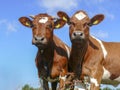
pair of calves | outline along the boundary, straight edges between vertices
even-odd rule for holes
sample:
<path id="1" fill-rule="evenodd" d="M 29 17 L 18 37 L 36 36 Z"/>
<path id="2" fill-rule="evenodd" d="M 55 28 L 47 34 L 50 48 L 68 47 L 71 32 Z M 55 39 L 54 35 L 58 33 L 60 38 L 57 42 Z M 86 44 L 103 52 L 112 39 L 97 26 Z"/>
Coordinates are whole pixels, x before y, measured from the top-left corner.
<path id="1" fill-rule="evenodd" d="M 48 90 L 48 81 L 54 81 L 52 84 L 52 90 L 56 90 L 57 82 L 56 77 L 59 77 L 60 89 L 61 90 L 67 86 L 66 81 L 74 82 L 74 77 L 77 77 L 77 79 L 82 79 L 84 82 L 84 79 L 87 86 L 89 84 L 88 81 L 90 82 L 90 90 L 99 90 L 99 86 L 101 82 L 102 79 L 110 79 L 120 81 L 119 77 L 120 75 L 120 58 L 119 60 L 120 54 L 119 55 L 120 47 L 120 43 L 106 42 L 104 42 L 95 38 L 91 36 L 89 32 L 91 26 L 99 24 L 104 18 L 102 14 L 94 16 L 91 20 L 88 16 L 84 11 L 77 11 L 71 18 L 64 12 L 58 12 L 59 19 L 56 19 L 51 16 L 47 14 L 39 14 L 33 17 L 32 15 L 32 20 L 26 17 L 21 17 L 19 20 L 23 25 L 27 27 L 32 28 L 33 38 L 32 43 L 38 47 L 38 52 L 36 58 L 36 64 L 38 71 L 39 77 L 43 79 L 43 89 Z M 72 44 L 71 52 L 69 52 L 70 50 L 71 49 L 58 38 L 53 34 L 54 29 L 57 29 L 63 27 L 67 22 L 69 26 L 70 24 L 70 28 L 69 33 Z M 66 79 L 67 72 L 74 73 L 73 77 L 70 73 L 67 77 Z M 70 53 L 70 58 L 69 56 Z M 53 79 L 55 80 L 50 80 Z"/>

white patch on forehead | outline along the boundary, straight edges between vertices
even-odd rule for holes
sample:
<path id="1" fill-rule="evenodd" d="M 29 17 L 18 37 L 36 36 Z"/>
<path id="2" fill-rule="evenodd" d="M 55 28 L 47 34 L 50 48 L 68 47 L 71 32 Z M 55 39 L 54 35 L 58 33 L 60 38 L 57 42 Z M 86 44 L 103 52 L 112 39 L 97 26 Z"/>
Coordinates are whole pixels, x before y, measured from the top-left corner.
<path id="1" fill-rule="evenodd" d="M 96 87 L 99 86 L 98 81 L 97 83 L 97 79 L 93 78 L 90 78 L 90 82 L 95 84 Z"/>
<path id="2" fill-rule="evenodd" d="M 76 14 L 75 17 L 79 20 L 81 20 L 85 18 L 87 16 L 82 12 L 80 12 Z"/>
<path id="3" fill-rule="evenodd" d="M 111 75 L 109 71 L 103 67 L 104 72 L 102 77 L 103 81 L 105 79 L 109 79 Z"/>
<path id="4" fill-rule="evenodd" d="M 93 36 L 91 37 L 95 39 L 99 42 L 99 43 L 101 47 L 103 52 L 104 58 L 105 59 L 107 55 L 107 51 L 104 46 L 101 40 L 98 39 Z"/>
<path id="5" fill-rule="evenodd" d="M 41 17 L 39 21 L 39 23 L 46 23 L 48 21 L 48 17 Z"/>

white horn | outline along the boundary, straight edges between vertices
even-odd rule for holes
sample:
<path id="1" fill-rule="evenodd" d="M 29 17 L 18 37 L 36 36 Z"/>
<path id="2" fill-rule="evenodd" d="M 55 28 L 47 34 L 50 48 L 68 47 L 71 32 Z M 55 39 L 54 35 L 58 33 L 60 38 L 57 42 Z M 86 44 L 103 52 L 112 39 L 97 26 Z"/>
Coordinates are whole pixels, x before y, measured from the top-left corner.
<path id="1" fill-rule="evenodd" d="M 57 20 L 59 18 L 52 16 L 53 20 Z"/>
<path id="2" fill-rule="evenodd" d="M 33 19 L 36 17 L 33 15 L 28 15 Z"/>

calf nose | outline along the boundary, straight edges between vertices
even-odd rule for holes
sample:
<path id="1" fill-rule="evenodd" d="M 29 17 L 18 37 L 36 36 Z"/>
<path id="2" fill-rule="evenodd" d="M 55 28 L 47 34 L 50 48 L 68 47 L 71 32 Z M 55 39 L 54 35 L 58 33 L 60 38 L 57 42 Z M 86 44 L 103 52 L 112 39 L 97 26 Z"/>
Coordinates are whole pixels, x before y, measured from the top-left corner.
<path id="1" fill-rule="evenodd" d="M 41 36 L 34 36 L 33 41 L 34 44 L 40 44 L 38 43 L 45 44 L 46 42 L 46 40 L 44 36 L 39 37 Z"/>
<path id="2" fill-rule="evenodd" d="M 84 38 L 84 33 L 81 31 L 74 31 L 73 33 L 73 37 L 76 38 Z"/>
<path id="3" fill-rule="evenodd" d="M 38 37 L 36 36 L 34 37 L 35 41 L 41 42 L 44 41 L 45 38 L 43 37 Z"/>

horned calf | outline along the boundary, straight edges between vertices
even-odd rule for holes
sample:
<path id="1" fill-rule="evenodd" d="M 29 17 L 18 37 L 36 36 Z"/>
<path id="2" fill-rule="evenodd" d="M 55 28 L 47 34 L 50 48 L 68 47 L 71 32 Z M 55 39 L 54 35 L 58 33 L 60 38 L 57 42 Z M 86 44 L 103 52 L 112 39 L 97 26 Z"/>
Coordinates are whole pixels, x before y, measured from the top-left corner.
<path id="1" fill-rule="evenodd" d="M 64 43 L 56 36 L 53 33 L 54 29 L 57 29 L 63 27 L 65 24 L 64 20 L 60 19 L 53 18 L 52 16 L 42 13 L 44 14 L 39 14 L 35 16 L 30 16 L 32 17 L 32 21 L 31 19 L 27 17 L 23 17 L 19 18 L 20 23 L 27 27 L 32 28 L 32 32 L 33 36 L 32 43 L 39 48 L 38 49 L 37 55 L 35 60 L 38 71 L 39 79 L 40 77 L 42 81 L 43 79 L 43 84 L 41 82 L 41 85 L 43 85 L 43 89 L 44 90 L 49 90 L 48 82 L 51 82 L 52 86 L 52 90 L 56 90 L 57 84 L 59 80 L 60 84 L 60 90 L 64 87 L 65 83 L 65 80 L 67 72 L 67 67 L 69 55 L 70 48 Z"/>

